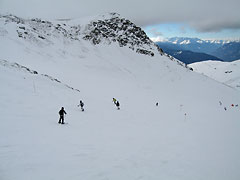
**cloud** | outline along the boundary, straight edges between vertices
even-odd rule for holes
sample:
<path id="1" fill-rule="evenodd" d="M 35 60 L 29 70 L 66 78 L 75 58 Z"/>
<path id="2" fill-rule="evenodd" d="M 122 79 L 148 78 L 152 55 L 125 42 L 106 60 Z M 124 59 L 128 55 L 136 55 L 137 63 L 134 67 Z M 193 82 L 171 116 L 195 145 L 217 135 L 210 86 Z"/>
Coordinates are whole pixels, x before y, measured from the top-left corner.
<path id="1" fill-rule="evenodd" d="M 153 34 L 151 35 L 155 37 L 158 36 L 163 36 L 163 33 L 162 32 L 158 32 L 160 31 L 156 28 L 152 28 L 148 30 L 149 34 Z"/>
<path id="2" fill-rule="evenodd" d="M 138 25 L 142 27 L 155 24 L 166 23 L 185 23 L 190 25 L 199 31 L 204 32 L 220 31 L 223 29 L 240 29 L 240 15 L 239 10 L 240 4 L 239 0 L 195 0 L 149 0 L 145 1 L 133 0 L 69 0 L 20 0 L 0 0 L 0 13 L 11 13 L 19 16 L 26 17 L 57 18 L 76 18 L 85 16 L 89 16 L 101 14 L 108 12 L 116 12 L 129 19 Z"/>
<path id="3" fill-rule="evenodd" d="M 193 22 L 189 24 L 199 32 L 219 32 L 224 29 L 231 29 L 233 30 L 240 29 L 240 20 L 230 19 L 226 20 L 222 19 L 218 20 L 210 20 L 202 21 L 198 23 Z"/>
<path id="4" fill-rule="evenodd" d="M 165 41 L 165 38 L 161 36 L 158 36 L 156 37 L 149 38 L 154 42 L 160 42 Z"/>

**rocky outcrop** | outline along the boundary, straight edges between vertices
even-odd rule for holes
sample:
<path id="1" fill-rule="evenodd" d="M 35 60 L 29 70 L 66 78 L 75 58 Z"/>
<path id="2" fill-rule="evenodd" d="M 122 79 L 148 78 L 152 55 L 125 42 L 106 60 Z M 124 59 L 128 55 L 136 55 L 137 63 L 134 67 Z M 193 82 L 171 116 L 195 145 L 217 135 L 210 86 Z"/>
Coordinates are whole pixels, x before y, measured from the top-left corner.
<path id="1" fill-rule="evenodd" d="M 128 20 L 119 16 L 119 14 L 113 13 L 111 13 L 109 18 L 94 21 L 87 25 L 86 31 L 84 36 L 83 39 L 91 41 L 94 45 L 96 45 L 102 43 L 109 43 L 116 42 L 118 43 L 120 47 L 126 46 L 133 50 L 134 50 L 138 53 L 147 55 L 154 56 L 153 50 L 154 44 L 146 34 L 141 28 L 136 26 L 135 24 Z"/>

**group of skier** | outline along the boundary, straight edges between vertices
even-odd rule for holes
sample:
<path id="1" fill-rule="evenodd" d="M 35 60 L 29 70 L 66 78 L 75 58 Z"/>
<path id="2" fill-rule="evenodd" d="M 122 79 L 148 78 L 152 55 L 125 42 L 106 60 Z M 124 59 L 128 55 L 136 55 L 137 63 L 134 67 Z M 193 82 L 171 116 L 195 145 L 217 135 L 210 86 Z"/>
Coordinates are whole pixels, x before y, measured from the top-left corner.
<path id="1" fill-rule="evenodd" d="M 58 123 L 60 124 L 64 124 L 64 114 L 67 114 L 65 110 L 64 111 L 64 107 L 63 106 L 59 112 L 60 117 Z M 113 99 L 112 101 L 117 108 L 117 110 L 120 110 L 120 104 L 118 100 L 115 99 L 117 98 L 113 98 Z M 80 102 L 77 106 L 81 108 L 82 111 L 84 111 L 84 104 L 82 100 L 80 100 Z M 238 107 L 238 104 L 234 105 L 235 104 L 230 105 L 233 107 Z M 220 101 L 219 100 L 219 105 L 221 106 L 224 104 Z M 160 105 L 158 104 L 160 103 L 156 102 L 156 106 Z M 224 108 L 225 112 L 227 109 L 225 106 Z M 186 112 L 185 115 L 186 117 Z M 182 106 L 181 104 L 180 106 Z"/>
<path id="2" fill-rule="evenodd" d="M 64 111 L 64 107 L 63 106 L 59 112 L 60 117 L 58 123 L 61 124 L 65 124 L 64 121 L 64 114 L 67 114 L 65 110 Z M 120 109 L 120 105 L 119 101 L 118 101 L 114 98 L 113 97 L 113 102 L 116 106 L 119 111 Z M 82 100 L 81 99 L 79 105 L 76 106 L 81 107 L 81 110 L 84 111 L 84 104 Z"/>
<path id="3" fill-rule="evenodd" d="M 64 111 L 64 107 L 63 106 L 59 112 L 60 117 L 58 123 L 61 124 L 65 124 L 64 121 L 64 114 L 67 114 L 65 110 Z M 79 105 L 76 105 L 79 107 L 80 106 L 82 111 L 84 111 L 84 104 L 82 100 L 81 99 Z"/>
<path id="4" fill-rule="evenodd" d="M 233 105 L 235 104 L 231 104 L 231 107 L 238 107 L 238 104 Z M 219 105 L 222 106 L 224 104 L 220 101 L 219 100 Z M 227 111 L 227 107 L 225 105 L 224 110 Z"/>

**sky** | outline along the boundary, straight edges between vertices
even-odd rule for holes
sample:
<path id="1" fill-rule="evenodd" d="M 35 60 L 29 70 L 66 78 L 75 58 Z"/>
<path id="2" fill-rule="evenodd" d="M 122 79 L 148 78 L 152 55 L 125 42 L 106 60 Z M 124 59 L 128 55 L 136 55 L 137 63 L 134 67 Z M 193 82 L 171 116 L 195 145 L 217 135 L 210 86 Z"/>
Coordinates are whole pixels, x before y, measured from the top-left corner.
<path id="1" fill-rule="evenodd" d="M 150 38 L 155 39 L 161 39 L 173 37 L 197 37 L 203 39 L 240 39 L 240 15 L 239 10 L 240 4 L 240 0 L 120 0 L 50 0 L 0 0 L 0 14 L 10 13 L 25 18 L 31 18 L 35 17 L 52 19 L 67 18 L 78 18 L 103 14 L 109 12 L 117 12 L 123 17 L 128 19 L 144 29 Z"/>
<path id="2" fill-rule="evenodd" d="M 192 27 L 187 24 L 183 23 L 162 23 L 164 24 L 151 25 L 144 27 L 144 30 L 153 41 L 161 41 L 167 38 L 176 37 L 184 37 L 197 38 L 205 40 L 240 40 L 240 29 L 236 29 L 224 28 L 218 31 L 210 31 L 202 32 L 198 31 Z"/>

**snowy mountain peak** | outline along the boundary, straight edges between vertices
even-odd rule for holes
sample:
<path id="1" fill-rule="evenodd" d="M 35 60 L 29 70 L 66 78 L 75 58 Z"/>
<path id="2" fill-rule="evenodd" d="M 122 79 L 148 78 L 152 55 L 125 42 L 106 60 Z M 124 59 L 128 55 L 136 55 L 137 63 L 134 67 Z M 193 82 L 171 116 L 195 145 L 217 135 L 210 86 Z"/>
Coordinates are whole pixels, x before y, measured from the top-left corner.
<path id="1" fill-rule="evenodd" d="M 174 37 L 166 39 L 166 41 L 171 42 L 175 44 L 186 44 L 195 43 L 199 41 L 200 41 L 202 40 L 198 38 L 194 38 L 182 37 Z"/>
<path id="2" fill-rule="evenodd" d="M 110 44 L 116 42 L 121 47 L 126 46 L 138 53 L 147 55 L 154 56 L 154 51 L 158 53 L 158 49 L 155 45 L 141 28 L 137 26 L 129 20 L 121 17 L 118 13 L 108 13 L 100 16 L 89 18 L 83 22 L 84 21 L 78 20 L 57 20 L 52 22 L 38 18 L 30 19 L 23 19 L 13 15 L 0 16 L 0 20 L 2 24 L 7 24 L 11 26 L 14 24 L 16 25 L 16 29 L 15 33 L 18 37 L 34 43 L 40 45 L 48 45 L 53 43 L 53 39 L 63 39 L 66 41 L 76 41 L 87 40 L 91 42 L 95 45 L 102 43 L 106 44 Z M 2 28 L 0 30 L 1 34 L 7 30 Z"/>
<path id="3" fill-rule="evenodd" d="M 173 38 L 168 38 L 161 41 L 162 42 L 170 42 L 174 44 L 199 44 L 197 43 L 201 44 L 203 43 L 216 44 L 224 44 L 232 42 L 239 42 L 239 40 L 212 40 L 195 38 L 183 37 L 171 37 Z"/>
<path id="4" fill-rule="evenodd" d="M 237 39 L 233 40 L 203 40 L 196 38 L 174 37 L 175 38 L 170 38 L 160 42 L 155 42 L 161 47 L 162 47 L 165 52 L 169 53 L 174 56 L 173 53 L 168 52 L 171 51 L 177 51 L 181 50 L 190 51 L 196 53 L 202 53 L 207 54 L 203 56 L 205 57 L 201 57 L 197 60 L 190 60 L 194 58 L 192 56 L 191 59 L 186 59 L 185 57 L 181 57 L 181 58 L 175 56 L 175 58 L 179 58 L 182 61 L 186 63 L 193 62 L 205 60 L 210 60 L 205 58 L 208 56 L 213 56 L 211 57 L 207 57 L 211 60 L 218 60 L 229 61 L 238 60 L 240 57 L 240 43 Z"/>
<path id="5" fill-rule="evenodd" d="M 157 54 L 166 56 L 169 60 L 174 61 L 179 65 L 186 67 L 186 65 L 171 56 L 167 54 L 152 41 L 141 28 L 137 26 L 132 22 L 116 13 L 109 13 L 93 17 L 89 17 L 82 19 L 72 19 L 48 20 L 44 20 L 39 18 L 25 19 L 12 15 L 4 15 L 0 16 L 0 35 L 6 38 L 15 39 L 21 43 L 29 43 L 37 47 L 45 47 L 54 46 L 57 44 L 63 47 L 60 51 L 62 52 L 64 56 L 68 53 L 64 50 L 68 45 L 77 44 L 83 49 L 87 48 L 82 46 L 87 42 L 94 46 L 102 44 L 103 45 L 107 45 L 114 44 L 120 47 L 126 47 L 139 54 L 147 55 L 151 57 L 155 56 Z M 81 54 L 76 56 L 82 56 Z"/>
<path id="6" fill-rule="evenodd" d="M 154 56 L 154 54 L 152 50 L 155 48 L 156 49 L 155 45 L 141 28 L 136 26 L 136 25 L 127 19 L 120 17 L 120 15 L 115 13 L 111 13 L 112 16 L 105 17 L 104 19 L 98 20 L 92 22 L 87 25 L 87 30 L 85 31 L 83 39 L 88 40 L 90 40 L 93 44 L 106 43 L 116 42 L 118 43 L 120 47 L 126 46 L 133 50 L 136 50 L 136 52 L 148 55 Z"/>

